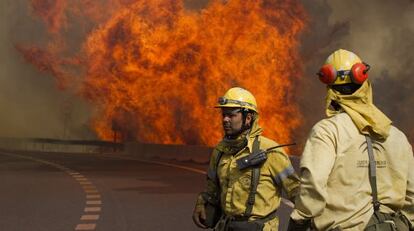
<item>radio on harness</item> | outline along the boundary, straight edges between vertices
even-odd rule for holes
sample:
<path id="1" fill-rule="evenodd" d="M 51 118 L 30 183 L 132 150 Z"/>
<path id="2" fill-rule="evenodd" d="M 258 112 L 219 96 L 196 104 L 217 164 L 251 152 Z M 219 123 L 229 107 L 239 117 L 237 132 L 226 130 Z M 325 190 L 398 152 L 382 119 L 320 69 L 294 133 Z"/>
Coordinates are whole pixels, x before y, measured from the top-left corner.
<path id="1" fill-rule="evenodd" d="M 238 169 L 241 170 L 251 167 L 260 165 L 261 164 L 266 161 L 267 157 L 267 153 L 275 149 L 282 147 L 296 145 L 296 143 L 289 143 L 291 144 L 286 144 L 275 146 L 259 152 L 255 153 L 253 153 L 237 160 L 236 161 Z"/>

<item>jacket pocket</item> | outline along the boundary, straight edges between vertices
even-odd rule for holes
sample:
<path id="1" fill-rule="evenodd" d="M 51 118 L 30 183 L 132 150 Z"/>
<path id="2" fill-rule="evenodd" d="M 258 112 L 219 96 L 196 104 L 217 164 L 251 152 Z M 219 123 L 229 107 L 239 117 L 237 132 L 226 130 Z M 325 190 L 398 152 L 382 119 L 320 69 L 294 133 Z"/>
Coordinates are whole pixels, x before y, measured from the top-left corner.
<path id="1" fill-rule="evenodd" d="M 247 173 L 246 173 L 240 176 L 238 180 L 239 183 L 243 189 L 248 190 L 250 189 L 251 181 L 251 173 L 249 172 Z"/>

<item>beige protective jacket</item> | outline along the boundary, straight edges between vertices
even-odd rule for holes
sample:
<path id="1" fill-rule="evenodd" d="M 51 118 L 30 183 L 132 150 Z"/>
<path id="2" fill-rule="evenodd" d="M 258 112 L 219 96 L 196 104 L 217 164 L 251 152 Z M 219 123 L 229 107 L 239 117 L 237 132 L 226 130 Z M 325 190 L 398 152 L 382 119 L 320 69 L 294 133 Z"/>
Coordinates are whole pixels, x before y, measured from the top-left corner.
<path id="1" fill-rule="evenodd" d="M 322 120 L 314 126 L 307 141 L 301 161 L 301 182 L 300 193 L 295 202 L 295 209 L 291 215 L 294 220 L 313 219 L 313 224 L 317 230 L 328 230 L 338 227 L 348 230 L 363 230 L 368 222 L 373 212 L 371 189 L 369 181 L 368 156 L 365 136 L 361 134 L 347 113 L 343 112 L 329 118 Z M 380 208 L 381 212 L 391 212 L 401 210 L 414 224 L 414 160 L 412 148 L 404 134 L 392 125 L 388 137 L 384 142 L 373 140 L 374 155 L 377 165 L 377 176 L 378 198 L 382 204 Z"/>
<path id="2" fill-rule="evenodd" d="M 236 160 L 246 156 L 252 152 L 254 137 L 259 135 L 260 149 L 262 150 L 279 145 L 277 143 L 261 135 L 261 130 L 255 122 L 246 147 L 234 155 L 230 154 L 226 154 L 226 147 L 221 143 L 217 145 L 210 159 L 209 174 L 207 185 L 206 192 L 213 194 L 219 190 L 211 179 L 214 179 L 214 174 L 218 174 L 219 181 L 221 190 L 220 199 L 222 209 L 227 216 L 242 216 L 246 210 L 246 205 L 250 189 L 252 169 L 248 168 L 240 171 L 237 167 Z M 277 209 L 278 209 L 281 202 L 281 190 L 284 189 L 287 193 L 289 198 L 294 198 L 297 194 L 299 183 L 299 179 L 292 166 L 289 158 L 283 151 L 283 149 L 277 149 L 268 154 L 268 158 L 260 169 L 260 177 L 254 204 L 251 216 L 248 220 L 253 220 L 265 217 Z M 277 216 L 265 224 L 264 231 L 277 231 L 279 222 Z M 217 156 L 219 152 L 224 152 L 216 169 L 215 165 Z M 203 204 L 201 196 L 199 196 L 197 204 Z"/>

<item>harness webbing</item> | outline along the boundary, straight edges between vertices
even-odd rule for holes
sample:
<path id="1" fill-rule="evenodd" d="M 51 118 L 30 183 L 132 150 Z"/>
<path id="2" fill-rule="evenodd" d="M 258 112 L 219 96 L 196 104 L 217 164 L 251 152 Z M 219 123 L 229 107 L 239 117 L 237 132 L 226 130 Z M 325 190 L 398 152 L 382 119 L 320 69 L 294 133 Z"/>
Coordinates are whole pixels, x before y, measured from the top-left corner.
<path id="1" fill-rule="evenodd" d="M 370 183 L 372 190 L 373 203 L 374 211 L 379 211 L 380 203 L 378 200 L 377 186 L 376 181 L 376 163 L 375 158 L 373 152 L 372 142 L 371 138 L 367 135 L 365 135 L 367 144 L 367 147 L 369 159 L 369 175 Z"/>
<path id="2" fill-rule="evenodd" d="M 246 206 L 246 208 L 244 216 L 249 218 L 252 212 L 253 206 L 255 202 L 255 196 L 257 192 L 257 187 L 259 182 L 260 174 L 260 166 L 256 166 L 252 168 L 251 181 L 250 190 Z M 258 140 L 258 136 L 256 136 L 254 140 L 252 150 L 253 148 L 252 153 L 258 153 L 260 150 L 260 144 Z"/>
<path id="3" fill-rule="evenodd" d="M 215 173 L 216 171 L 214 182 L 216 186 L 217 190 L 216 199 L 216 201 L 219 203 L 216 205 L 221 206 L 220 203 L 220 198 L 221 190 L 220 186 L 219 177 L 217 173 L 218 166 L 220 162 L 220 160 L 223 154 L 224 153 L 220 151 L 217 156 L 215 164 Z"/>
<path id="4" fill-rule="evenodd" d="M 255 196 L 257 192 L 257 187 L 259 182 L 260 174 L 260 166 L 257 166 L 252 168 L 251 181 L 250 190 L 246 206 L 245 215 L 244 213 L 243 217 L 250 217 L 255 201 Z M 220 189 L 219 178 L 217 172 L 219 163 L 221 158 L 223 154 L 223 152 L 219 152 L 216 159 L 215 166 L 216 175 L 215 173 L 215 179 L 212 179 L 217 187 L 217 192 L 218 202 L 220 199 Z M 260 152 L 260 144 L 257 135 L 254 140 L 252 150 L 253 148 L 252 153 L 255 153 Z"/>

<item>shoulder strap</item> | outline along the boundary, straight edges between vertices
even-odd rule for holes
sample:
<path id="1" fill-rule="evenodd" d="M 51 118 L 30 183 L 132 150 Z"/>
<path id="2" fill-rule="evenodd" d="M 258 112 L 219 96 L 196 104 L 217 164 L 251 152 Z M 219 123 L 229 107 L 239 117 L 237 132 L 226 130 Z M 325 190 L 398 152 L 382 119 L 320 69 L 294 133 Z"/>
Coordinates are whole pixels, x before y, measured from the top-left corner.
<path id="1" fill-rule="evenodd" d="M 217 152 L 216 163 L 214 163 L 214 167 L 216 167 L 216 172 L 218 167 L 218 166 L 220 163 L 221 155 L 222 157 L 223 153 L 221 150 L 218 154 Z"/>
<path id="2" fill-rule="evenodd" d="M 246 206 L 246 210 L 244 216 L 246 217 L 250 217 L 255 201 L 255 196 L 257 191 L 257 187 L 259 182 L 260 174 L 260 166 L 256 167 L 252 167 L 251 181 L 250 190 L 247 203 Z M 257 135 L 254 140 L 252 150 L 253 148 L 252 153 L 256 153 L 260 151 L 260 144 L 258 140 L 259 135 L 258 137 Z"/>
<path id="3" fill-rule="evenodd" d="M 223 154 L 223 153 L 221 150 L 217 155 L 215 165 L 215 180 L 214 178 L 215 183 L 218 187 L 219 189 L 219 180 L 217 172 L 219 163 L 220 163 L 221 158 Z"/>
<path id="4" fill-rule="evenodd" d="M 373 203 L 374 211 L 379 211 L 380 203 L 378 200 L 377 186 L 376 181 L 376 165 L 375 158 L 373 152 L 372 142 L 371 138 L 367 135 L 365 135 L 366 139 L 368 152 L 369 160 L 369 175 L 370 183 L 372 190 Z"/>
<path id="5" fill-rule="evenodd" d="M 214 165 L 215 169 L 213 170 L 214 172 L 212 176 L 210 176 L 210 178 L 214 183 L 216 186 L 217 190 L 214 195 L 210 195 L 214 198 L 214 204 L 220 204 L 220 197 L 221 191 L 219 179 L 218 172 L 218 166 L 220 162 L 221 158 L 223 154 L 223 152 L 221 151 L 219 152 L 218 152 Z"/>
<path id="6" fill-rule="evenodd" d="M 213 167 L 209 167 L 208 170 L 207 174 L 207 178 L 211 180 L 216 184 L 218 184 L 218 180 L 217 169 L 220 162 L 220 160 L 223 154 L 223 152 L 219 151 L 217 154 Z"/>

